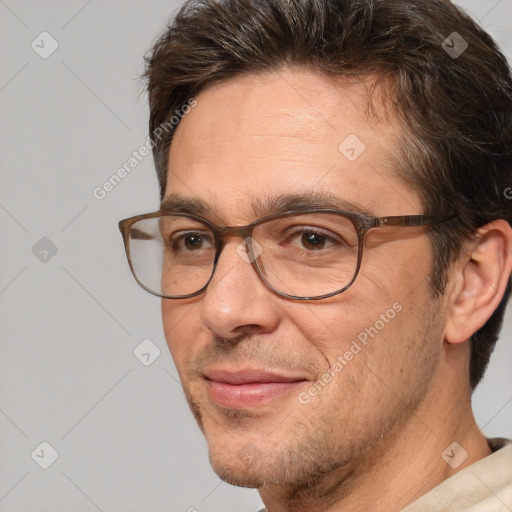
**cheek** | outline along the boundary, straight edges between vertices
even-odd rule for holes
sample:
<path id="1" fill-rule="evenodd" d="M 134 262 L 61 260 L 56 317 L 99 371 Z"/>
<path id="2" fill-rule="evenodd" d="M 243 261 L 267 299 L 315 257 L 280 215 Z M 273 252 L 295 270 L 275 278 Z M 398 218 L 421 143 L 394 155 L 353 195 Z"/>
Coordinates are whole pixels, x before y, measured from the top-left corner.
<path id="1" fill-rule="evenodd" d="M 368 292 L 378 293 L 389 300 L 395 300 L 404 299 L 430 275 L 432 266 L 432 247 L 428 238 L 424 232 L 408 240 L 393 240 L 381 239 L 374 236 L 366 245 L 361 270 L 356 282 L 359 284 L 361 277 L 374 284 L 374 289 Z"/>
<path id="2" fill-rule="evenodd" d="M 164 299 L 161 304 L 162 320 L 165 338 L 172 357 L 181 375 L 183 366 L 189 358 L 191 353 L 194 349 L 194 341 L 199 338 L 197 331 L 198 322 L 194 318 L 194 311 L 198 306 L 194 304 L 182 302 L 179 303 Z"/>
<path id="3" fill-rule="evenodd" d="M 395 302 L 391 306 L 387 303 L 381 304 L 351 304 L 350 310 L 358 313 L 347 314 L 347 309 L 339 308 L 336 316 L 332 314 L 322 316 L 325 323 L 329 322 L 329 336 L 318 335 L 307 325 L 301 324 L 310 342 L 326 361 L 316 383 L 306 392 L 310 404 L 318 410 L 330 411 L 329 415 L 351 423 L 348 419 L 351 415 L 359 426 L 369 424 L 380 417 L 386 417 L 387 411 L 400 409 L 402 403 L 413 403 L 420 396 L 436 368 L 436 333 L 426 336 L 430 326 L 428 314 L 418 314 L 421 305 L 403 304 Z M 343 403 L 343 407 L 332 409 L 335 403 Z"/>
<path id="4" fill-rule="evenodd" d="M 298 305 L 288 309 L 288 319 L 307 341 L 312 348 L 327 361 L 325 368 L 341 357 L 348 351 L 357 352 L 357 346 L 353 346 L 353 341 L 364 347 L 366 342 L 375 336 L 375 323 L 377 322 L 377 334 L 384 330 L 389 331 L 391 324 L 397 316 L 397 309 L 401 309 L 399 304 L 392 305 L 398 302 L 382 292 L 380 284 L 360 276 L 361 280 L 357 283 L 361 287 L 350 289 L 335 300 L 331 299 L 330 303 L 313 303 Z"/>
<path id="5" fill-rule="evenodd" d="M 315 351 L 319 359 L 323 359 L 322 369 L 326 370 L 342 357 L 342 365 L 348 364 L 352 367 L 361 367 L 370 364 L 385 370 L 386 361 L 393 357 L 400 359 L 407 353 L 408 335 L 418 322 L 417 314 L 422 308 L 429 285 L 424 276 L 428 271 L 428 265 L 423 261 L 413 266 L 412 261 L 404 262 L 404 256 L 394 258 L 395 266 L 391 265 L 383 253 L 380 257 L 370 258 L 366 260 L 356 281 L 350 289 L 328 302 L 319 303 L 295 304 L 287 308 L 288 320 Z M 420 265 L 426 268 L 420 269 Z"/>

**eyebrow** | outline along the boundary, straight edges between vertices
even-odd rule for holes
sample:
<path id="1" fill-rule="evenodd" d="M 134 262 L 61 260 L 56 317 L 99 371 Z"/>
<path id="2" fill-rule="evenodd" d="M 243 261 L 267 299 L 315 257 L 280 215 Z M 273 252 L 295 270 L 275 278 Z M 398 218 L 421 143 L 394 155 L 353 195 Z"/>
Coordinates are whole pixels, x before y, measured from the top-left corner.
<path id="1" fill-rule="evenodd" d="M 294 210 L 299 211 L 321 208 L 348 211 L 369 216 L 375 216 L 374 212 L 367 207 L 359 203 L 335 196 L 328 193 L 310 193 L 300 194 L 287 194 L 272 197 L 268 196 L 264 198 L 253 201 L 250 206 L 254 215 L 259 218 Z M 197 198 L 189 198 L 176 194 L 172 194 L 163 200 L 161 204 L 161 211 L 169 213 L 176 212 L 201 216 L 216 215 L 215 208 L 207 202 Z"/>
<path id="2" fill-rule="evenodd" d="M 161 211 L 168 213 L 169 212 L 176 212 L 194 215 L 204 215 L 212 211 L 212 208 L 204 201 L 199 199 L 189 198 L 176 194 L 172 194 L 164 199 L 161 204 Z"/>

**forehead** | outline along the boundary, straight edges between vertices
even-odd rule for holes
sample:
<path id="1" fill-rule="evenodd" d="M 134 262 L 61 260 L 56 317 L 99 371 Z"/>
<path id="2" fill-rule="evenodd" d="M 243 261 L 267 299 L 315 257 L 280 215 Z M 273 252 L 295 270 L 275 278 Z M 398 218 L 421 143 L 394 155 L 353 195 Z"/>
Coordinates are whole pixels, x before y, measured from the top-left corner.
<path id="1" fill-rule="evenodd" d="M 227 221 L 254 221 L 255 203 L 285 195 L 330 195 L 383 215 L 420 213 L 419 201 L 414 193 L 406 188 L 394 174 L 392 157 L 400 127 L 387 110 L 379 88 L 372 89 L 371 80 L 335 79 L 305 70 L 282 70 L 262 75 L 248 75 L 209 87 L 196 97 L 197 105 L 183 118 L 176 131 L 170 150 L 166 196 L 174 195 L 202 201 Z"/>

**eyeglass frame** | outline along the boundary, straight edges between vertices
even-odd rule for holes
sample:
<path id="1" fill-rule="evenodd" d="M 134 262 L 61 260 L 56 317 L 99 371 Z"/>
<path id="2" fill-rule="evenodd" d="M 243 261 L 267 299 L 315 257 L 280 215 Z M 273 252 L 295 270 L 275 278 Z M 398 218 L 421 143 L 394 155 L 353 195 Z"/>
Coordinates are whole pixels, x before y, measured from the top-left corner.
<path id="1" fill-rule="evenodd" d="M 247 245 L 249 262 L 265 286 L 278 296 L 292 300 L 303 301 L 312 301 L 325 299 L 343 293 L 355 282 L 360 270 L 364 248 L 365 238 L 369 230 L 384 227 L 419 227 L 448 222 L 457 218 L 456 213 L 449 216 L 436 216 L 416 215 L 376 217 L 349 211 L 326 208 L 315 208 L 311 209 L 291 210 L 286 212 L 269 215 L 256 220 L 245 226 L 218 226 L 199 216 L 179 211 L 174 212 L 164 209 L 154 212 L 135 216 L 119 221 L 118 225 L 123 239 L 126 254 L 132 274 L 139 285 L 148 292 L 161 298 L 176 300 L 192 298 L 200 295 L 206 291 L 213 277 L 222 251 L 224 247 L 224 240 L 227 235 L 240 237 Z M 356 266 L 352 280 L 340 290 L 319 296 L 305 297 L 291 295 L 280 291 L 267 282 L 258 265 L 252 246 L 252 232 L 256 226 L 269 221 L 297 215 L 316 214 L 314 213 L 335 214 L 346 218 L 351 221 L 356 231 L 358 239 L 358 253 Z M 213 234 L 215 245 L 215 254 L 211 274 L 205 285 L 197 291 L 191 294 L 176 296 L 170 296 L 155 292 L 143 284 L 136 275 L 130 255 L 129 236 L 131 226 L 137 222 L 142 220 L 161 217 L 177 217 L 175 216 L 188 218 L 206 225 Z"/>

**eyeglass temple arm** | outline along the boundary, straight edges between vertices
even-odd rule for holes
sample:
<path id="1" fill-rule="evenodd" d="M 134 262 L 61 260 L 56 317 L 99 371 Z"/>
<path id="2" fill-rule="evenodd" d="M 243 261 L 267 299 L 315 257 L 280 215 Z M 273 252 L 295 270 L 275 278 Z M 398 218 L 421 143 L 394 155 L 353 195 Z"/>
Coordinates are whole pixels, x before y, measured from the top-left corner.
<path id="1" fill-rule="evenodd" d="M 403 216 L 397 216 L 381 217 L 372 219 L 371 227 L 392 226 L 419 226 L 445 222 L 455 219 L 458 216 L 454 214 L 448 217 L 434 216 L 415 215 Z"/>

